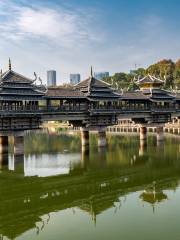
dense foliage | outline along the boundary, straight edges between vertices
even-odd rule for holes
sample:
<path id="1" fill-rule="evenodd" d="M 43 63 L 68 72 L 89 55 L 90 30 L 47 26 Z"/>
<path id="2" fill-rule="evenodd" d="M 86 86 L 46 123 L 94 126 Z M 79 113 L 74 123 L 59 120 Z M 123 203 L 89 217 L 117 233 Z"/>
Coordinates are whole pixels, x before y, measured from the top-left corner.
<path id="1" fill-rule="evenodd" d="M 119 72 L 121 73 L 116 73 L 112 76 L 104 78 L 103 80 L 113 85 L 111 86 L 119 90 L 121 89 L 132 90 L 136 89 L 137 87 L 134 80 L 138 78 L 138 77 L 142 77 L 148 74 L 154 75 L 162 80 L 164 80 L 164 88 L 169 89 L 180 89 L 180 59 L 176 62 L 174 62 L 170 59 L 164 59 L 152 65 L 151 65 L 147 68 L 148 69 L 140 68 L 136 70 L 130 72 L 132 73 L 127 73 Z"/>

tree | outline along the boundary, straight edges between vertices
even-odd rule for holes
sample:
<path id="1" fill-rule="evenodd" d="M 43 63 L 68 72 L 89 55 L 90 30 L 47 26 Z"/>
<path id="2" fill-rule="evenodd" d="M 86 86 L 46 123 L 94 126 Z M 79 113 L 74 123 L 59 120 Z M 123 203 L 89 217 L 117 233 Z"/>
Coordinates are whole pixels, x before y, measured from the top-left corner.
<path id="1" fill-rule="evenodd" d="M 179 58 L 175 65 L 174 76 L 174 88 L 180 89 L 180 60 Z"/>
<path id="2" fill-rule="evenodd" d="M 147 68 L 147 73 L 148 73 L 155 76 L 165 80 L 165 87 L 168 88 L 172 88 L 174 85 L 174 77 L 175 63 L 170 59 L 165 59 L 161 60 L 155 64 L 152 65 Z"/>
<path id="3" fill-rule="evenodd" d="M 134 75 L 140 77 L 144 77 L 146 74 L 146 69 L 142 68 L 138 68 L 138 69 L 134 71 Z"/>

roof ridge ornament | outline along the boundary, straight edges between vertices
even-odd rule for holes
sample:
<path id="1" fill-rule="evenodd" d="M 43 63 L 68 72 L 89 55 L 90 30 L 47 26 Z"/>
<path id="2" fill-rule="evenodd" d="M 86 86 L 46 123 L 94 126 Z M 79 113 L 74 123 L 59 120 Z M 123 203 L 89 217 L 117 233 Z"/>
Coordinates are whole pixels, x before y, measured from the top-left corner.
<path id="1" fill-rule="evenodd" d="M 90 79 L 88 89 L 88 90 L 89 95 L 91 91 L 91 87 L 93 78 L 93 67 L 91 66 Z"/>
<path id="2" fill-rule="evenodd" d="M 93 67 L 91 65 L 91 68 L 90 77 L 93 78 Z"/>
<path id="3" fill-rule="evenodd" d="M 9 57 L 9 70 L 10 72 L 12 68 L 11 63 L 11 59 Z"/>
<path id="4" fill-rule="evenodd" d="M 36 82 L 37 79 L 37 75 L 35 71 L 34 74 L 35 80 L 34 78 L 33 82 Z"/>
<path id="5" fill-rule="evenodd" d="M 2 80 L 2 78 L 3 72 L 1 68 L 0 75 L 0 80 Z"/>
<path id="6" fill-rule="evenodd" d="M 38 79 L 40 83 L 41 86 L 42 84 L 42 79 L 39 77 Z"/>

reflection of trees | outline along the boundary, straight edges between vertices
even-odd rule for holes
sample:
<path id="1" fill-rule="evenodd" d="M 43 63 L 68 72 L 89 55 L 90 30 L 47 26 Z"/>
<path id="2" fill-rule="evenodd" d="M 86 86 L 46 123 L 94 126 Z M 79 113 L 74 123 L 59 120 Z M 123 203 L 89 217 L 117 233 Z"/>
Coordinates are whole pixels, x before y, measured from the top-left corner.
<path id="1" fill-rule="evenodd" d="M 57 135 L 59 134 L 48 135 L 47 133 L 43 133 L 43 132 L 38 134 L 34 132 L 32 132 L 25 137 L 25 153 L 28 154 L 34 153 L 38 154 L 47 153 L 54 153 L 68 151 L 72 152 L 76 152 L 80 150 L 80 139 L 78 135 L 74 135 L 62 134 L 64 133 Z"/>
<path id="2" fill-rule="evenodd" d="M 0 194 L 1 198 L 0 213 L 0 233 L 9 237 L 14 238 L 29 229 L 37 229 L 37 232 L 41 230 L 42 226 L 46 226 L 45 220 L 40 217 L 54 211 L 59 211 L 64 209 L 77 207 L 89 213 L 92 217 L 93 221 L 96 221 L 96 216 L 109 208 L 113 208 L 117 211 L 116 206 L 120 205 L 119 198 L 127 195 L 128 193 L 144 189 L 152 183 L 154 179 L 157 179 L 156 185 L 158 190 L 159 191 L 170 188 L 176 188 L 178 184 L 180 166 L 180 162 L 176 164 L 176 167 L 167 165 L 163 162 L 161 162 L 161 171 L 155 167 L 157 165 L 149 164 L 134 166 L 123 166 L 119 168 L 105 168 L 97 170 L 89 166 L 88 171 L 72 173 L 73 171 L 67 176 L 60 176 L 45 178 L 36 178 L 38 177 L 24 178 L 18 174 L 13 174 L 6 171 L 2 172 L 0 179 Z M 120 204 L 124 204 L 122 200 Z"/>
<path id="3" fill-rule="evenodd" d="M 177 153 L 178 144 L 172 140 L 167 140 L 162 152 L 158 150 L 155 146 L 149 145 L 145 154 L 142 158 L 138 155 L 139 147 L 139 143 L 138 138 L 134 138 L 114 136 L 108 136 L 108 142 L 110 143 L 107 148 L 99 151 L 94 143 L 98 140 L 95 135 L 91 135 L 91 147 L 88 157 L 86 156 L 84 165 L 78 164 L 71 167 L 71 172 L 67 175 L 57 176 L 45 178 L 30 177 L 24 177 L 17 172 L 10 172 L 3 170 L 0 176 L 0 196 L 1 200 L 0 211 L 0 233 L 13 239 L 31 228 L 39 233 L 44 226 L 44 229 L 50 220 L 49 213 L 69 208 L 79 208 L 91 215 L 94 222 L 96 222 L 96 216 L 109 208 L 114 208 L 115 213 L 119 207 L 124 204 L 123 198 L 131 192 L 148 189 L 152 182 L 156 180 L 156 188 L 159 193 L 166 189 L 176 189 L 180 178 L 180 162 Z M 48 136 L 44 133 L 42 134 L 31 134 L 27 136 L 25 140 L 26 148 L 26 153 L 30 154 L 36 152 L 39 154 L 60 151 L 64 151 L 64 149 L 71 149 L 68 151 L 80 151 L 80 140 L 79 136 L 67 136 L 63 135 L 57 136 Z M 69 147 L 73 141 L 74 145 Z"/>

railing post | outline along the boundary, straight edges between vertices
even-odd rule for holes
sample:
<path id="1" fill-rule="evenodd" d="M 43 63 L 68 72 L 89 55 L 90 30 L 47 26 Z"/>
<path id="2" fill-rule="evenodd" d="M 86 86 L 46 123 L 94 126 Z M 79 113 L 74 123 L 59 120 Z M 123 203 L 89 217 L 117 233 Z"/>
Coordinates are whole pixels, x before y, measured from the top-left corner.
<path id="1" fill-rule="evenodd" d="M 147 127 L 143 126 L 140 126 L 140 140 L 146 140 L 147 138 Z"/>

